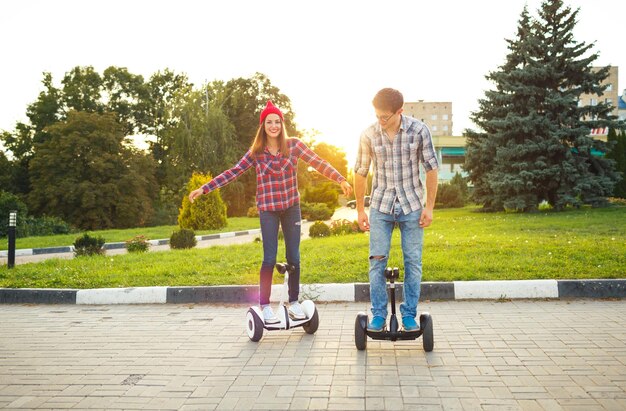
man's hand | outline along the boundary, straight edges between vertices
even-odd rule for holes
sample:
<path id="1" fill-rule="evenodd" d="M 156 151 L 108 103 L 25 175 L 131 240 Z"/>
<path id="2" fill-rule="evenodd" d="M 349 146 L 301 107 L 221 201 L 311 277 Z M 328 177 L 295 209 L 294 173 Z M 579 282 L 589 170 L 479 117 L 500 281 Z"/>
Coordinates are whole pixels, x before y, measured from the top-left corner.
<path id="1" fill-rule="evenodd" d="M 433 211 L 432 209 L 424 208 L 422 211 L 419 222 L 419 227 L 424 228 L 429 227 L 433 220 Z"/>
<path id="2" fill-rule="evenodd" d="M 203 190 L 202 187 L 191 192 L 188 197 L 190 202 L 193 203 L 196 198 L 201 196 L 203 194 Z"/>
<path id="3" fill-rule="evenodd" d="M 359 211 L 358 214 L 358 220 L 359 228 L 363 231 L 369 231 L 370 227 L 368 216 L 365 212 L 366 211 Z"/>

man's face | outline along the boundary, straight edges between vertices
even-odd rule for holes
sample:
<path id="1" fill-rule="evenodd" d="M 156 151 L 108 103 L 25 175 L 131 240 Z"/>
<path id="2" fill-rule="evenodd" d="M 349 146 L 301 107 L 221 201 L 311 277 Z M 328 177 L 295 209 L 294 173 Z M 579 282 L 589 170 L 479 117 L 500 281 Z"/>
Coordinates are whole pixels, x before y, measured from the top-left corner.
<path id="1" fill-rule="evenodd" d="M 375 109 L 376 118 L 383 129 L 391 129 L 399 123 L 400 115 L 402 109 L 395 112 L 385 110 Z"/>

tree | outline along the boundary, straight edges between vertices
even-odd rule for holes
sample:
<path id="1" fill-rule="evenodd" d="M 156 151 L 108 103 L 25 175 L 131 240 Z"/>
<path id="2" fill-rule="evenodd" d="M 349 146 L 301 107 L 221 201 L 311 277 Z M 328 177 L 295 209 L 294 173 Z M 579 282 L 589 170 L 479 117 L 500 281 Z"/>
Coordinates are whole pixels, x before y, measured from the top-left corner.
<path id="1" fill-rule="evenodd" d="M 124 127 L 117 121 L 115 113 L 88 113 L 72 111 L 68 113 L 67 119 L 49 127 L 50 139 L 36 146 L 34 155 L 30 163 L 30 173 L 32 190 L 28 197 L 29 207 L 37 213 L 56 216 L 78 227 L 88 230 L 140 226 L 146 224 L 153 212 L 152 203 L 157 191 L 152 158 L 131 148 L 125 140 Z"/>
<path id="2" fill-rule="evenodd" d="M 341 175 L 346 176 L 347 172 L 348 164 L 345 151 L 333 145 L 324 142 L 320 142 L 314 144 L 311 148 L 316 154 L 330 163 Z M 327 182 L 326 178 L 317 172 L 313 172 L 313 180 L 317 182 Z"/>
<path id="3" fill-rule="evenodd" d="M 610 150 L 607 154 L 607 157 L 615 161 L 617 171 L 621 173 L 621 177 L 615 186 L 613 194 L 615 197 L 626 198 L 626 133 L 623 129 L 618 133 L 614 128 L 610 129 L 607 137 L 608 141 L 612 146 Z"/>
<path id="4" fill-rule="evenodd" d="M 15 192 L 14 177 L 13 173 L 12 162 L 8 160 L 4 152 L 0 151 L 0 187 L 4 190 L 10 192 Z"/>
<path id="5" fill-rule="evenodd" d="M 495 90 L 486 91 L 484 99 L 479 100 L 479 110 L 472 114 L 472 119 L 483 131 L 467 130 L 466 168 L 474 185 L 474 199 L 488 210 L 511 209 L 525 211 L 535 210 L 544 199 L 557 210 L 569 204 L 578 206 L 582 203 L 598 204 L 610 192 L 617 177 L 609 160 L 592 155 L 592 150 L 606 151 L 605 143 L 591 138 L 590 128 L 612 126 L 616 123 L 610 115 L 610 106 L 604 103 L 593 106 L 578 107 L 579 96 L 586 93 L 601 94 L 605 90 L 600 84 L 608 74 L 608 67 L 593 71 L 592 64 L 598 57 L 597 53 L 586 56 L 593 45 L 575 42 L 572 34 L 578 12 L 564 6 L 561 0 L 542 2 L 538 19 L 531 18 L 525 7 L 521 15 L 515 40 L 507 40 L 510 52 L 504 65 L 486 77 L 496 85 Z"/>

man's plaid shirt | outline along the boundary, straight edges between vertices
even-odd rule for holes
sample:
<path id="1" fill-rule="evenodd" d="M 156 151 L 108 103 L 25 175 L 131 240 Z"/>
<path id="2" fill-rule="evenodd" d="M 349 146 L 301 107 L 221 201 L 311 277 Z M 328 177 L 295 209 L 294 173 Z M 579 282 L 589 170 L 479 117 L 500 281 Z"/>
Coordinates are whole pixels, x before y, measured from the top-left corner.
<path id="1" fill-rule="evenodd" d="M 345 178 L 326 161 L 322 159 L 297 138 L 290 138 L 286 141 L 290 152 L 288 157 L 283 157 L 280 152 L 276 155 L 272 155 L 267 149 L 261 154 L 253 158 L 250 149 L 235 166 L 217 176 L 202 187 L 205 194 L 226 185 L 237 178 L 254 165 L 257 177 L 257 187 L 256 198 L 258 211 L 281 211 L 299 203 L 300 198 L 297 186 L 297 167 L 298 159 L 302 159 L 326 177 L 338 183 L 344 182 Z"/>
<path id="2" fill-rule="evenodd" d="M 394 202 L 397 196 L 404 214 L 421 209 L 424 205 L 424 189 L 420 177 L 419 166 L 421 162 L 426 172 L 439 167 L 430 132 L 427 126 L 416 119 L 402 115 L 400 129 L 391 143 L 378 122 L 367 128 L 361 135 L 357 158 L 354 169 L 357 174 L 366 177 L 369 171 L 370 165 L 373 161 L 373 179 L 370 206 L 383 213 L 392 214 Z"/>

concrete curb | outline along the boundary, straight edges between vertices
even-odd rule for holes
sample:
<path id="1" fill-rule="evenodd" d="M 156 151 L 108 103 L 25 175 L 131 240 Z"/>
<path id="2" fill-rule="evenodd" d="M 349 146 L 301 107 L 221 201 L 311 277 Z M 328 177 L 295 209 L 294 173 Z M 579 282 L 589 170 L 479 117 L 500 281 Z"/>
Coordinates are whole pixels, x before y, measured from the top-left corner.
<path id="1" fill-rule="evenodd" d="M 28 249 L 19 249 L 15 250 L 15 257 L 48 254 L 65 253 L 74 252 L 74 246 L 60 246 L 58 247 L 52 247 Z M 199 235 L 195 236 L 197 241 L 216 240 L 214 239 L 228 238 L 261 233 L 260 227 L 259 229 L 255 229 L 233 232 L 229 232 L 206 235 Z M 110 243 L 105 243 L 103 247 L 105 250 L 122 249 L 126 248 L 126 242 L 112 242 Z M 148 240 L 151 245 L 156 246 L 165 245 L 169 244 L 169 239 Z M 0 251 L 0 258 L 8 258 L 8 250 Z"/>
<path id="2" fill-rule="evenodd" d="M 94 289 L 79 290 L 73 289 L 16 289 L 0 288 L 0 304 L 142 304 L 223 303 L 249 303 L 254 304 L 258 302 L 258 286 L 247 285 L 243 286 L 170 287 L 141 287 Z M 421 300 L 516 299 L 621 298 L 626 298 L 626 279 L 614 280 L 539 280 L 426 282 L 421 284 Z M 369 301 L 369 283 L 349 283 L 347 284 L 301 284 L 301 297 L 316 301 L 363 302 Z M 280 284 L 272 286 L 272 302 L 278 302 L 284 285 Z M 402 283 L 397 283 L 397 299 L 402 300 Z"/>

